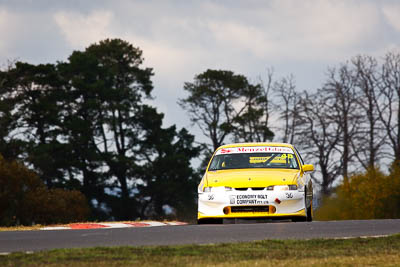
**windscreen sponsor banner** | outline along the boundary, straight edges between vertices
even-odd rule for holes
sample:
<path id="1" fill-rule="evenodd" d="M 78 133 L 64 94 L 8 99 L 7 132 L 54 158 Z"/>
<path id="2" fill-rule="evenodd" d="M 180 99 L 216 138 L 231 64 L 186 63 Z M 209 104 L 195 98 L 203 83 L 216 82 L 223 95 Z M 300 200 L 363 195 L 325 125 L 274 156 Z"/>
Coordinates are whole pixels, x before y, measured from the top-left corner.
<path id="1" fill-rule="evenodd" d="M 241 147 L 223 148 L 219 149 L 216 153 L 216 155 L 230 154 L 247 153 L 258 153 L 262 152 L 267 153 L 279 153 L 294 154 L 293 150 L 292 149 L 288 147 L 268 146 L 255 146 L 253 147 Z"/>

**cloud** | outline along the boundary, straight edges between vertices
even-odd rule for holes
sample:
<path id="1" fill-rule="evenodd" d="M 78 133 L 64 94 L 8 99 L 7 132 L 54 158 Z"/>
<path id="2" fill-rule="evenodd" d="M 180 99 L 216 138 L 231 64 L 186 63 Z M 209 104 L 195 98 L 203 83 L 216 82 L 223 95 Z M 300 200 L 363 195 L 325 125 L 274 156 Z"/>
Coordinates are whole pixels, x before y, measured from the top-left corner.
<path id="1" fill-rule="evenodd" d="M 7 50 L 9 46 L 13 43 L 14 39 L 14 32 L 9 29 L 13 29 L 16 23 L 16 16 L 10 12 L 6 9 L 0 7 L 0 34 L 1 38 L 0 45 L 0 55 L 3 55 L 7 53 Z"/>
<path id="2" fill-rule="evenodd" d="M 274 67 L 279 75 L 294 74 L 300 88 L 314 88 L 320 84 L 327 66 L 340 63 L 359 53 L 375 54 L 400 43 L 399 39 L 394 33 L 400 30 L 398 15 L 400 14 L 395 1 L 351 0 L 259 0 L 237 1 L 222 0 L 184 1 L 135 0 L 95 1 L 76 0 L 66 1 L 37 0 L 0 1 L 0 59 L 17 57 L 32 63 L 49 62 L 66 59 L 73 50 L 82 50 L 89 45 L 106 38 L 120 38 L 128 41 L 143 50 L 144 65 L 154 68 L 155 75 L 153 79 L 155 87 L 156 105 L 164 111 L 168 122 L 181 122 L 187 119 L 180 108 L 176 106 L 176 98 L 182 97 L 184 81 L 193 81 L 193 77 L 209 68 L 220 69 L 228 69 L 255 79 L 268 67 Z"/>
<path id="3" fill-rule="evenodd" d="M 112 11 L 95 10 L 87 14 L 83 14 L 76 12 L 68 12 L 60 11 L 54 14 L 53 18 L 56 23 L 61 30 L 68 43 L 75 48 L 81 48 L 89 45 L 103 39 L 108 38 L 113 35 L 111 29 L 111 24 L 113 17 Z"/>
<path id="4" fill-rule="evenodd" d="M 245 4 L 238 2 L 212 1 L 193 2 L 180 4 L 151 1 L 142 2 L 120 0 L 113 6 L 109 5 L 102 10 L 80 11 L 59 11 L 54 14 L 54 19 L 71 48 L 81 48 L 105 38 L 117 37 L 129 40 L 135 45 L 139 45 L 148 61 L 154 63 L 153 68 L 164 70 L 168 73 L 186 71 L 193 65 L 203 64 L 208 67 L 219 66 L 238 66 L 253 61 L 263 61 L 272 64 L 284 61 L 320 61 L 341 59 L 360 52 L 365 43 L 373 45 L 377 42 L 373 38 L 379 26 L 379 12 L 372 1 L 343 0 L 333 1 L 289 0 L 251 1 Z"/>
<path id="5" fill-rule="evenodd" d="M 389 5 L 384 5 L 382 9 L 384 15 L 389 24 L 397 31 L 400 31 L 400 18 L 399 13 L 400 15 L 400 6 L 399 4 L 395 5 L 396 4 L 387 4 Z"/>
<path id="6" fill-rule="evenodd" d="M 16 8 L 12 6 L 4 5 L 0 5 L 0 65 L 4 65 L 8 61 L 16 61 L 14 60 L 27 61 L 33 64 L 54 62 L 66 56 L 65 51 L 65 41 L 63 41 L 59 33 L 59 29 L 52 22 L 51 13 L 42 12 L 33 12 L 28 8 Z"/>
<path id="7" fill-rule="evenodd" d="M 7 18 L 7 14 L 5 10 L 0 9 L 0 35 L 4 37 L 7 33 L 7 30 L 5 26 L 8 20 Z M 2 41 L 1 43 L 0 41 L 0 54 L 1 54 L 5 53 L 3 52 L 5 48 L 6 42 Z"/>
<path id="8" fill-rule="evenodd" d="M 377 29 L 379 24 L 379 14 L 374 5 L 367 2 L 343 1 L 270 1 L 268 6 L 242 11 L 245 15 L 245 19 L 240 19 L 241 14 L 239 10 L 235 10 L 227 6 L 208 3 L 210 9 L 218 9 L 223 19 L 218 19 L 208 23 L 219 45 L 236 50 L 249 51 L 255 56 L 265 59 L 277 58 L 284 59 L 321 59 L 334 58 L 350 49 L 357 47 L 368 41 Z"/>

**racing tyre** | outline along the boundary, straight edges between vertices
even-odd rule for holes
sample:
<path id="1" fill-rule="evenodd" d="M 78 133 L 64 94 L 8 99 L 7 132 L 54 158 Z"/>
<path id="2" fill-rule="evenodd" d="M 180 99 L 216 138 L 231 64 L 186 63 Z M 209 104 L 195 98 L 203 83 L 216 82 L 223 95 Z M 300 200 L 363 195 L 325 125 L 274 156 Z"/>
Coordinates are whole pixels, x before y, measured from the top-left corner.
<path id="1" fill-rule="evenodd" d="M 305 190 L 305 199 L 306 215 L 306 220 L 307 222 L 311 222 L 312 220 L 312 200 L 310 201 L 310 205 L 311 206 L 307 207 L 307 201 L 306 199 L 307 195 L 307 190 Z"/>
<path id="2" fill-rule="evenodd" d="M 312 203 L 311 203 L 309 208 L 307 208 L 307 222 L 312 222 L 313 218 L 312 217 Z"/>
<path id="3" fill-rule="evenodd" d="M 303 222 L 307 221 L 307 217 L 293 217 L 292 220 L 294 222 Z"/>
<path id="4" fill-rule="evenodd" d="M 222 219 L 218 219 L 208 218 L 206 219 L 198 219 L 197 222 L 199 224 L 222 224 L 223 220 L 222 222 Z"/>

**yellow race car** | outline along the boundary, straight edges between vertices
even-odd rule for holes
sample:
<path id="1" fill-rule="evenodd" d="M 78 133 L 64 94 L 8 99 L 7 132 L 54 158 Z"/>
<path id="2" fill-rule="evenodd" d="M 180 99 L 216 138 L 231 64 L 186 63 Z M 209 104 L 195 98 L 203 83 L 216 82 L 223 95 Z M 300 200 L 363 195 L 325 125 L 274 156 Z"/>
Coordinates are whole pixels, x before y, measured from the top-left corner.
<path id="1" fill-rule="evenodd" d="M 221 146 L 214 153 L 209 163 L 206 171 L 198 187 L 198 223 L 220 223 L 227 219 L 243 218 L 252 219 L 291 219 L 295 221 L 312 221 L 312 204 L 313 190 L 310 172 L 314 170 L 313 165 L 305 165 L 298 151 L 293 145 L 284 143 L 239 143 Z"/>

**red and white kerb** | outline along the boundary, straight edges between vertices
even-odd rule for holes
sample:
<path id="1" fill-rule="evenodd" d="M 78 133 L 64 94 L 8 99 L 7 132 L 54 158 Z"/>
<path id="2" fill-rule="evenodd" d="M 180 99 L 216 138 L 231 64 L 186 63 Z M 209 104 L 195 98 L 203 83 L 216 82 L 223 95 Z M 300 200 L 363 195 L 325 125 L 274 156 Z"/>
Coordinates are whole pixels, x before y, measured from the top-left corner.
<path id="1" fill-rule="evenodd" d="M 248 153 L 258 153 L 262 152 L 273 153 L 281 153 L 294 154 L 293 150 L 291 148 L 287 147 L 264 146 L 255 146 L 253 147 L 241 147 L 223 148 L 219 149 L 216 153 L 216 155 L 227 154 Z"/>

